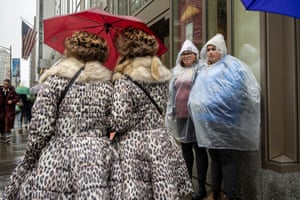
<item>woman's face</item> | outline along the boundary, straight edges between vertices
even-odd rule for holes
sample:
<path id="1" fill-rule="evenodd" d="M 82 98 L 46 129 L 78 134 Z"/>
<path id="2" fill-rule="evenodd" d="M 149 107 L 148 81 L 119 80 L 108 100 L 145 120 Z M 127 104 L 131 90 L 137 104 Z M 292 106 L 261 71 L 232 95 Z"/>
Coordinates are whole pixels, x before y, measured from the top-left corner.
<path id="1" fill-rule="evenodd" d="M 181 62 L 184 67 L 187 67 L 192 65 L 196 60 L 196 54 L 192 52 L 183 52 L 181 55 Z"/>
<path id="2" fill-rule="evenodd" d="M 208 64 L 213 64 L 220 60 L 222 56 L 221 52 L 216 49 L 216 46 L 212 45 L 207 45 L 207 54 Z"/>

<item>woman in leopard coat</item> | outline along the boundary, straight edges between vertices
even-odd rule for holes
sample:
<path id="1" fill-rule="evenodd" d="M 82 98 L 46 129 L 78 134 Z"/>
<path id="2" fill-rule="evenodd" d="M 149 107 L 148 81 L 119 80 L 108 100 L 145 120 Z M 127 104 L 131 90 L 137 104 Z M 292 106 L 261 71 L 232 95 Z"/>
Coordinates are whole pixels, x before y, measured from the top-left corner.
<path id="1" fill-rule="evenodd" d="M 129 27 L 123 30 L 115 42 L 121 56 L 119 63 L 116 67 L 113 77 L 114 83 L 114 94 L 112 112 L 113 124 L 113 128 L 116 133 L 114 143 L 119 154 L 120 162 L 114 162 L 111 178 L 113 182 L 111 189 L 111 198 L 115 200 L 130 200 L 137 199 L 150 200 L 154 199 L 165 200 L 177 200 L 186 195 L 192 192 L 192 187 L 185 163 L 182 154 L 181 149 L 170 135 L 164 125 L 164 119 L 150 99 L 141 88 L 136 85 L 133 81 L 135 81 L 148 91 L 150 95 L 164 113 L 166 106 L 168 91 L 168 82 L 172 75 L 170 71 L 161 62 L 159 58 L 155 56 L 158 46 L 154 36 L 151 36 L 140 30 Z"/>
<path id="2" fill-rule="evenodd" d="M 94 34 L 80 31 L 75 33 L 65 41 L 66 58 L 56 64 L 43 74 L 40 80 L 45 85 L 39 93 L 32 110 L 32 117 L 27 147 L 23 160 L 18 165 L 11 176 L 11 180 L 3 194 L 3 199 L 101 199 L 105 200 L 110 199 L 109 194 L 108 178 L 110 173 L 109 169 L 112 161 L 112 155 L 114 151 L 111 147 L 107 132 L 110 122 L 109 117 L 113 87 L 111 81 L 112 72 L 101 64 L 107 56 L 108 52 L 106 41 Z M 84 68 L 67 92 L 61 103 L 57 115 L 58 101 L 62 92 L 66 87 L 70 80 L 81 67 Z"/>

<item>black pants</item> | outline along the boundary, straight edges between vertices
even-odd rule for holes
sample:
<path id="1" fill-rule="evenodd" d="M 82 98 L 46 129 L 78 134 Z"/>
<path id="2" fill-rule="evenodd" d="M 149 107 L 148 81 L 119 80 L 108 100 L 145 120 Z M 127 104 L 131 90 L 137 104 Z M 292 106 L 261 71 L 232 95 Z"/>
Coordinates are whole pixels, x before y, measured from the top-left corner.
<path id="1" fill-rule="evenodd" d="M 236 196 L 237 178 L 237 165 L 234 159 L 234 152 L 238 150 L 226 149 L 209 149 L 209 152 L 211 160 L 211 166 L 212 186 L 213 192 L 214 194 L 218 194 L 221 190 L 222 178 L 224 182 L 224 187 L 226 196 L 230 198 L 235 198 Z"/>
<path id="2" fill-rule="evenodd" d="M 195 152 L 196 162 L 197 175 L 198 175 L 199 188 L 200 192 L 205 192 L 205 185 L 207 173 L 208 165 L 208 157 L 207 153 L 206 148 L 200 147 L 199 148 L 196 142 L 192 142 L 194 143 L 181 143 L 182 145 L 183 156 L 186 162 L 189 174 L 192 179 L 192 173 L 194 161 L 194 155 L 193 148 Z"/>

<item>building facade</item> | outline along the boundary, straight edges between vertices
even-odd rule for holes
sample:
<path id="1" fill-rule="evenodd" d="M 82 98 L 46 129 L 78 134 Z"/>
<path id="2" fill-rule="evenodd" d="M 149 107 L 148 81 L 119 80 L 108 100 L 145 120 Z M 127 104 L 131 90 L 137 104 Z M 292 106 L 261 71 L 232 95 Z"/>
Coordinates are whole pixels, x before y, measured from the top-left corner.
<path id="1" fill-rule="evenodd" d="M 32 60 L 31 66 L 33 69 L 35 75 L 33 76 L 31 85 L 33 85 L 39 78 L 43 71 L 47 69 L 53 65 L 58 59 L 63 56 L 48 46 L 44 44 L 43 31 L 43 20 L 51 17 L 61 15 L 65 15 L 71 13 L 77 12 L 91 8 L 98 8 L 102 10 L 106 9 L 106 0 L 59 0 L 49 1 L 37 0 L 37 7 L 36 28 L 34 29 L 38 30 L 37 43 L 35 48 L 32 53 L 32 57 L 33 61 Z"/>
<path id="2" fill-rule="evenodd" d="M 5 49 L 0 48 L 0 85 L 2 85 L 3 81 L 6 79 L 10 79 L 10 75 L 11 61 L 11 56 L 10 52 L 9 52 Z"/>

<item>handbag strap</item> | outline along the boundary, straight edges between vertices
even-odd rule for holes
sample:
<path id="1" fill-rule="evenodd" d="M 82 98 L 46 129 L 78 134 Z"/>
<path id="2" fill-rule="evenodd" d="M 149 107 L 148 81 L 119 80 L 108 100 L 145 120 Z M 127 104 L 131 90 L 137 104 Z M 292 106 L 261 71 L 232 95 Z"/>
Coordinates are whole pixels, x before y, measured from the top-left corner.
<path id="1" fill-rule="evenodd" d="M 154 105 L 155 106 L 157 110 L 160 114 L 161 115 L 163 114 L 162 110 L 151 96 L 149 92 L 140 84 L 136 81 L 134 80 L 129 76 L 125 74 L 125 75 L 127 78 L 127 79 L 131 81 L 136 85 L 144 92 Z"/>
<path id="2" fill-rule="evenodd" d="M 80 68 L 72 78 L 69 82 L 68 84 L 61 94 L 59 101 L 58 99 L 57 110 L 57 114 L 61 103 L 68 91 L 70 87 L 79 75 L 84 68 L 84 66 Z"/>

